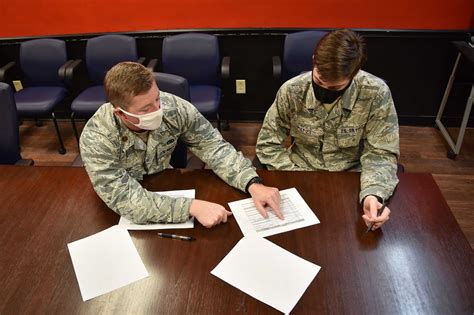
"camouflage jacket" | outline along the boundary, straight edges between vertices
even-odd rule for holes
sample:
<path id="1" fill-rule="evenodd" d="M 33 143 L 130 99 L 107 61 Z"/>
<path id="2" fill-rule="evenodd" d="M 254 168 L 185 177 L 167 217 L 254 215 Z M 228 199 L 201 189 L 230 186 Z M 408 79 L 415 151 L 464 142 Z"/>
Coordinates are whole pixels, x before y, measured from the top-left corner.
<path id="1" fill-rule="evenodd" d="M 361 70 L 354 78 L 349 87 L 328 114 L 314 96 L 311 72 L 305 73 L 289 80 L 280 87 L 274 102 L 268 111 L 258 138 L 256 150 L 259 160 L 270 169 L 285 170 L 318 170 L 341 171 L 357 167 L 360 163 L 361 171 L 361 183 L 360 200 L 369 195 L 376 195 L 384 199 L 390 197 L 398 182 L 396 174 L 399 151 L 399 131 L 397 115 L 389 88 L 381 79 Z M 283 144 L 287 136 L 291 136 L 291 146 L 287 148 Z"/>
<path id="2" fill-rule="evenodd" d="M 161 196 L 144 189 L 138 181 L 142 179 L 144 174 L 155 174 L 169 167 L 170 159 L 178 138 L 185 142 L 190 150 L 210 167 L 217 175 L 231 186 L 244 190 L 249 180 L 257 175 L 250 161 L 223 139 L 221 135 L 197 110 L 192 104 L 171 94 L 161 92 L 160 97 L 164 113 L 162 125 L 156 130 L 149 132 L 147 145 L 133 132 L 129 130 L 113 112 L 113 106 L 109 103 L 103 104 L 85 126 L 80 139 L 80 151 L 88 174 L 96 192 L 109 207 L 119 214 L 126 217 L 136 223 L 159 222 L 183 222 L 189 218 L 189 209 L 192 199 Z"/>

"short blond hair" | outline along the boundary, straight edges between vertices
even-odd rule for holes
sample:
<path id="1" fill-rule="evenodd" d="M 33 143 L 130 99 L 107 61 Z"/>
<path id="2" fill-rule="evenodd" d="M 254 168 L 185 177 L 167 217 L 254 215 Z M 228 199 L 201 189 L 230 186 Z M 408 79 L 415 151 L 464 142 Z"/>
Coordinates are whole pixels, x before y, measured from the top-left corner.
<path id="1" fill-rule="evenodd" d="M 347 29 L 339 29 L 331 32 L 325 35 L 319 42 L 315 48 L 313 56 L 313 67 L 316 67 L 321 79 L 325 81 L 336 81 L 354 77 L 361 68 L 367 59 L 367 50 L 365 42 L 362 36 L 351 30 Z"/>
<path id="2" fill-rule="evenodd" d="M 128 107 L 133 97 L 143 94 L 149 91 L 152 86 L 154 79 L 151 71 L 150 71 L 141 64 L 134 62 L 121 62 L 112 67 L 107 73 L 104 80 L 104 85 L 107 98 L 109 102 L 113 104 L 114 108 L 118 106 L 125 109 Z"/>

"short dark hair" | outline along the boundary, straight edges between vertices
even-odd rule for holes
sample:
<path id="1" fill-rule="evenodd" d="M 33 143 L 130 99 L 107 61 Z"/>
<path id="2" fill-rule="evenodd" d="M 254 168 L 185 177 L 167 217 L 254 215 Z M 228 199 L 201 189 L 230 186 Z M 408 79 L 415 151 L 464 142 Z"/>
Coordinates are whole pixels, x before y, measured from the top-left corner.
<path id="1" fill-rule="evenodd" d="M 104 86 L 108 101 L 111 102 L 114 107 L 118 106 L 124 109 L 128 107 L 133 97 L 143 94 L 149 91 L 152 86 L 154 79 L 152 73 L 147 68 L 140 64 L 135 62 L 121 62 L 112 67 L 107 73 L 104 80 Z"/>
<path id="2" fill-rule="evenodd" d="M 323 36 L 315 48 L 313 55 L 313 68 L 316 67 L 319 75 L 323 81 L 336 81 L 351 78 L 359 71 L 367 59 L 367 50 L 365 42 L 362 36 L 349 29 L 342 29 L 333 31 Z"/>

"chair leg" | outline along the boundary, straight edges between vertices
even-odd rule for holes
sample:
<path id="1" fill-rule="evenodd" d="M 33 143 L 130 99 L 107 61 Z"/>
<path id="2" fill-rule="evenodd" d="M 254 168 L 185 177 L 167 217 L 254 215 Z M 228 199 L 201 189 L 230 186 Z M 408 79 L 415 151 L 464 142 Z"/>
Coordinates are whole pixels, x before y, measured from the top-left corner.
<path id="1" fill-rule="evenodd" d="M 74 117 L 74 111 L 71 115 L 71 121 L 73 129 L 76 139 L 78 146 L 79 144 L 79 135 L 77 129 L 77 128 Z"/>
<path id="2" fill-rule="evenodd" d="M 53 121 L 57 135 L 59 143 L 59 147 L 58 152 L 61 154 L 65 154 L 66 152 L 61 135 L 59 129 L 56 118 L 54 112 L 52 114 Z"/>
<path id="3" fill-rule="evenodd" d="M 228 119 L 222 122 L 222 129 L 225 131 L 229 130 L 230 126 L 229 124 L 229 120 Z"/>
<path id="4" fill-rule="evenodd" d="M 43 123 L 40 119 L 36 118 L 35 119 L 35 124 L 38 128 L 39 127 L 43 126 Z"/>

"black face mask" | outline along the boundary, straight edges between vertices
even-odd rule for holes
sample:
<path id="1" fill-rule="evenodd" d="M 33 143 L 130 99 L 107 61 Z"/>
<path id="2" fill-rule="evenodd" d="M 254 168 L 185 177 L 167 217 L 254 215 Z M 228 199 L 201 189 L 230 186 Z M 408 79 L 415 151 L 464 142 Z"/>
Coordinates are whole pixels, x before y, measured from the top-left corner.
<path id="1" fill-rule="evenodd" d="M 341 90 L 336 91 L 334 90 L 330 90 L 322 87 L 317 84 L 312 79 L 312 85 L 314 93 L 315 96 L 318 101 L 322 103 L 329 104 L 333 103 L 337 98 L 343 95 L 343 94 L 347 89 L 350 85 L 350 81 L 345 88 Z"/>

